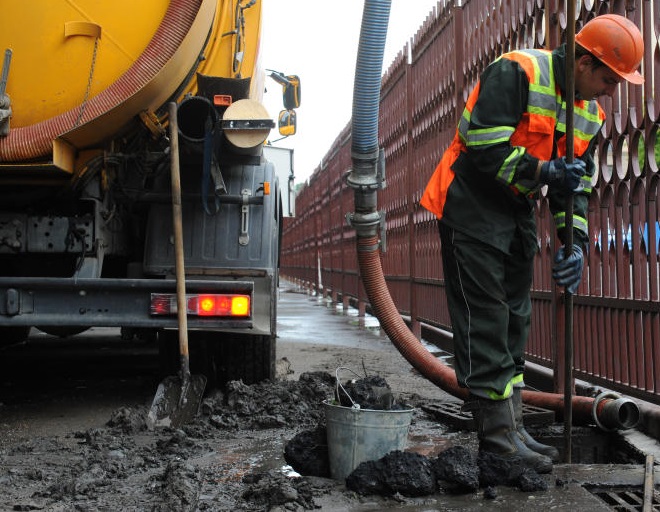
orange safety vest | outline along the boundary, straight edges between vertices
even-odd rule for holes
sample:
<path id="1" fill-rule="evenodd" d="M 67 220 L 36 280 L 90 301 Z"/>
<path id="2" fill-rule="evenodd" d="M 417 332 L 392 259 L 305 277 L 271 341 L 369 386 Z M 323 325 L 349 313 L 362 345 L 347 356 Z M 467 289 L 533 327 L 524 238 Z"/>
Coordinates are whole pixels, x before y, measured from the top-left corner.
<path id="1" fill-rule="evenodd" d="M 550 160 L 553 156 L 555 130 L 564 133 L 557 141 L 557 157 L 566 155 L 565 119 L 566 107 L 554 78 L 551 52 L 544 50 L 523 50 L 507 53 L 501 57 L 517 62 L 526 73 L 529 83 L 528 101 L 527 108 L 509 140 L 512 147 L 522 147 L 531 155 L 541 160 Z M 469 125 L 472 111 L 478 98 L 480 85 L 478 82 L 468 99 L 455 135 L 449 147 L 443 155 L 430 180 L 420 201 L 421 205 L 441 219 L 448 190 L 454 178 L 452 166 L 462 152 L 468 152 Z M 583 155 L 586 151 L 592 138 L 597 134 L 606 116 L 596 101 L 577 100 L 574 104 L 574 158 Z M 508 169 L 503 168 L 498 173 L 498 178 L 510 184 L 514 192 L 533 195 L 540 185 L 524 179 L 512 182 L 506 174 Z M 557 105 L 562 105 L 558 113 Z"/>

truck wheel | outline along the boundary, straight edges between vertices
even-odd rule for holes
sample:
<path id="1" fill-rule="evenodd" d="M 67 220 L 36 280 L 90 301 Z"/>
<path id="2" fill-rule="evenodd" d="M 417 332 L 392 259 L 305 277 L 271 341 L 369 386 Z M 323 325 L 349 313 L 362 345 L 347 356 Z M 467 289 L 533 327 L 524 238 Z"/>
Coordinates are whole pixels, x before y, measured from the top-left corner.
<path id="1" fill-rule="evenodd" d="M 2 347 L 20 343 L 26 340 L 29 334 L 31 327 L 29 326 L 11 326 L 9 327 L 0 327 L 0 347 Z"/>

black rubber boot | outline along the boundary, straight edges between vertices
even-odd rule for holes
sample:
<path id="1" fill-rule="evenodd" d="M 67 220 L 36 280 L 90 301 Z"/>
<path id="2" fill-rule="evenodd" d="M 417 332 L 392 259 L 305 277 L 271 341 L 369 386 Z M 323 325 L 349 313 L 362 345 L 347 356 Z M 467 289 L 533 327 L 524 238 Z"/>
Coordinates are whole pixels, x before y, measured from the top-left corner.
<path id="1" fill-rule="evenodd" d="M 545 456 L 550 458 L 554 462 L 559 462 L 559 451 L 553 446 L 543 444 L 537 441 L 528 433 L 523 424 L 523 413 L 522 388 L 514 388 L 512 399 L 514 411 L 516 429 L 521 436 L 525 445 L 530 449 Z"/>
<path id="2" fill-rule="evenodd" d="M 475 397 L 463 408 L 472 411 L 476 420 L 480 452 L 489 452 L 497 455 L 505 459 L 517 459 L 525 466 L 535 470 L 538 474 L 551 473 L 553 465 L 551 459 L 530 449 L 525 445 L 521 436 L 516 429 L 513 405 L 511 398 L 503 400 L 491 400 Z"/>

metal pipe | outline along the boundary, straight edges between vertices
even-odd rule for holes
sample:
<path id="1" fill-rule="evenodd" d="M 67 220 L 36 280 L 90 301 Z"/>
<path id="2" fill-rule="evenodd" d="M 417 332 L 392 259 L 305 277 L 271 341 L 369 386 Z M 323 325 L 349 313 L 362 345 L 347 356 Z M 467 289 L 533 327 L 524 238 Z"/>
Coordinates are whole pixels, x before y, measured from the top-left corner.
<path id="1" fill-rule="evenodd" d="M 201 147 L 203 144 L 207 135 L 206 130 L 206 124 L 209 117 L 211 121 L 211 128 L 214 128 L 218 120 L 218 114 L 210 100 L 201 96 L 188 96 L 182 100 L 177 109 L 178 121 L 178 133 L 185 143 L 195 144 Z"/>

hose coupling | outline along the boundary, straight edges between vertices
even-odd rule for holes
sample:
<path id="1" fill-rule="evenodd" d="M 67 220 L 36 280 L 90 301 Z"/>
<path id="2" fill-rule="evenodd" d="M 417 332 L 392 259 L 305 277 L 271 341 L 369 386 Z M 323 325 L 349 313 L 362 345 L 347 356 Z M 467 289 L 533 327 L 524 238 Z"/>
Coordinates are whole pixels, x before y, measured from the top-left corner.
<path id="1" fill-rule="evenodd" d="M 353 189 L 365 191 L 374 191 L 385 187 L 385 162 L 384 149 L 382 148 L 370 153 L 360 153 L 353 150 L 351 154 L 353 167 L 346 175 L 346 183 Z"/>
<path id="2" fill-rule="evenodd" d="M 593 402 L 592 413 L 594 420 L 598 427 L 605 431 L 612 431 L 620 429 L 630 429 L 636 426 L 640 419 L 640 411 L 638 405 L 630 399 L 621 397 L 619 394 L 612 392 L 605 392 L 596 397 Z"/>
<path id="3" fill-rule="evenodd" d="M 347 213 L 346 216 L 347 223 L 356 230 L 356 237 L 361 238 L 372 237 L 378 235 L 381 225 L 382 227 L 381 216 L 381 212 L 376 211 L 364 213 L 360 212 L 351 213 Z"/>

